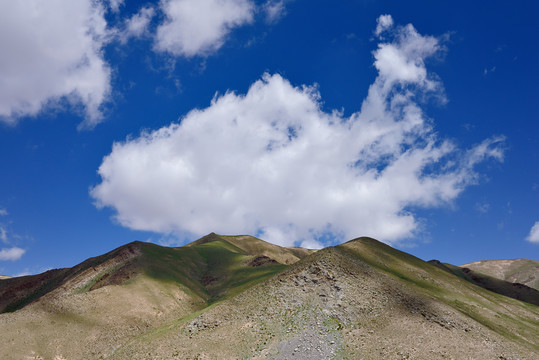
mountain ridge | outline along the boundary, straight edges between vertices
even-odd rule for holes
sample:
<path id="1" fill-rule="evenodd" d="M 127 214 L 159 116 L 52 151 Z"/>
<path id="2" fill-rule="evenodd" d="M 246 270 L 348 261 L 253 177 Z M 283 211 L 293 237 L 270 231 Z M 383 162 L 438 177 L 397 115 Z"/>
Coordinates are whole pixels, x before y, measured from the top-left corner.
<path id="1" fill-rule="evenodd" d="M 13 359 L 31 356 L 36 358 L 135 359 L 183 359 L 196 358 L 217 359 L 256 358 L 283 359 L 294 358 L 401 358 L 440 359 L 449 357 L 498 358 L 532 358 L 539 349 L 535 336 L 539 331 L 539 308 L 535 305 L 517 300 L 483 289 L 464 277 L 451 271 L 452 265 L 437 266 L 368 237 L 353 239 L 343 244 L 315 251 L 280 247 L 246 235 L 228 236 L 213 233 L 182 247 L 169 248 L 149 243 L 133 242 L 67 269 L 58 269 L 38 275 L 0 281 L 0 300 L 4 302 L 0 319 L 0 337 L 7 340 L 0 350 L 0 358 Z M 32 285 L 5 304 L 8 288 L 29 281 Z"/>
<path id="2" fill-rule="evenodd" d="M 467 268 L 476 272 L 482 273 L 489 276 L 514 283 L 520 283 L 535 289 L 539 291 L 539 261 L 530 259 L 518 258 L 520 259 L 490 260 L 481 260 L 459 266 L 462 268 Z"/>

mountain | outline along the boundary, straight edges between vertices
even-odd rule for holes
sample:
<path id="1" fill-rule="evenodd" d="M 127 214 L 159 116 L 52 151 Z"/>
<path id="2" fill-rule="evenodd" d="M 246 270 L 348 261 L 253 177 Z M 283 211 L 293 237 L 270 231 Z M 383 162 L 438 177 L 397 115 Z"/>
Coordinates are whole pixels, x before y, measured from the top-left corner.
<path id="1" fill-rule="evenodd" d="M 212 233 L 186 246 L 179 248 L 162 247 L 151 243 L 134 242 L 97 257 L 91 258 L 72 268 L 50 270 L 42 274 L 8 279 L 0 283 L 0 312 L 9 312 L 17 310 L 53 291 L 59 292 L 80 294 L 106 286 L 126 284 L 136 280 L 141 276 L 164 282 L 171 282 L 182 285 L 189 289 L 192 297 L 198 302 L 214 301 L 226 294 L 250 285 L 252 281 L 256 281 L 283 269 L 286 264 L 292 264 L 314 251 L 300 248 L 283 248 L 250 236 L 219 236 Z"/>
<path id="2" fill-rule="evenodd" d="M 240 249 L 244 252 L 251 255 L 266 256 L 282 264 L 290 265 L 309 255 L 316 250 L 307 249 L 299 247 L 281 247 L 264 241 L 251 236 L 241 235 L 243 236 L 225 236 L 212 233 L 198 240 L 186 245 L 188 247 L 192 247 L 216 241 L 225 241 Z"/>
<path id="3" fill-rule="evenodd" d="M 0 300 L 7 294 L 16 293 L 2 306 L 11 311 L 0 314 L 0 335 L 4 343 L 0 348 L 0 359 L 36 358 L 51 359 L 288 359 L 380 359 L 495 359 L 533 359 L 539 350 L 539 308 L 535 305 L 510 298 L 484 289 L 452 273 L 370 238 L 359 238 L 341 245 L 316 251 L 294 248 L 282 248 L 251 237 L 210 235 L 184 247 L 170 248 L 139 242 L 129 244 L 102 256 L 90 259 L 72 269 L 62 269 L 34 276 L 0 281 Z"/>
<path id="4" fill-rule="evenodd" d="M 493 260 L 479 261 L 467 264 L 461 265 L 460 268 L 467 268 L 473 271 L 485 274 L 495 278 L 508 281 L 512 283 L 518 283 L 526 285 L 539 291 L 539 261 L 527 259 L 515 259 L 513 260 Z"/>
<path id="5" fill-rule="evenodd" d="M 515 283 L 499 279 L 471 269 L 466 267 L 460 267 L 445 263 L 442 263 L 436 260 L 431 260 L 430 263 L 438 267 L 463 279 L 490 291 L 539 306 L 539 291 L 535 289 L 520 283 Z"/>

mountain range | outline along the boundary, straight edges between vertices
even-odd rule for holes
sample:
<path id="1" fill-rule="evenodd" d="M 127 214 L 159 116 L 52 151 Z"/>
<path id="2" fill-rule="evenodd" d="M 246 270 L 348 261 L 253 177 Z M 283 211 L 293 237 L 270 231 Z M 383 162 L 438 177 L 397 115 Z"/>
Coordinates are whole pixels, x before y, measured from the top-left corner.
<path id="1" fill-rule="evenodd" d="M 525 259 L 470 263 L 459 267 L 437 261 L 426 262 L 371 238 L 358 238 L 337 246 L 316 250 L 280 247 L 251 236 L 225 236 L 212 233 L 190 244 L 180 247 L 163 247 L 152 243 L 134 242 L 70 268 L 50 270 L 42 274 L 0 279 L 0 359 L 382 359 L 536 359 L 539 352 L 539 292 L 537 288 L 537 262 Z"/>

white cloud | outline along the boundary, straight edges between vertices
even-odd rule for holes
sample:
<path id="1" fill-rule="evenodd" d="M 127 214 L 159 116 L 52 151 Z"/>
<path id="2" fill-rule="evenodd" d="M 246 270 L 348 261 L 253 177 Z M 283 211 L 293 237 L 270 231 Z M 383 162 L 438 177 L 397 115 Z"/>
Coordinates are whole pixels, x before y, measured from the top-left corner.
<path id="1" fill-rule="evenodd" d="M 493 66 L 489 69 L 485 68 L 483 72 L 484 77 L 485 76 L 489 73 L 495 72 L 496 70 L 496 66 Z"/>
<path id="2" fill-rule="evenodd" d="M 285 0 L 269 0 L 261 7 L 266 16 L 266 21 L 269 23 L 274 23 L 278 21 L 286 15 Z"/>
<path id="3" fill-rule="evenodd" d="M 125 22 L 125 28 L 119 35 L 120 41 L 125 44 L 129 39 L 134 37 L 138 38 L 148 33 L 148 27 L 151 21 L 155 14 L 154 8 L 150 7 L 143 7 L 139 12 L 135 14 Z"/>
<path id="4" fill-rule="evenodd" d="M 104 158 L 98 172 L 103 181 L 90 191 L 98 206 L 115 208 L 117 221 L 130 228 L 188 237 L 200 236 L 211 231 L 230 234 L 249 233 L 281 245 L 292 245 L 296 240 L 307 246 L 319 246 L 332 234 L 343 240 L 366 234 L 391 243 L 412 236 L 418 231 L 420 221 L 413 212 L 414 207 L 442 206 L 453 200 L 469 185 L 478 181 L 474 166 L 488 158 L 503 160 L 502 137 L 488 139 L 466 151 L 459 149 L 449 141 L 440 139 L 417 103 L 415 98 L 441 94 L 441 84 L 429 78 L 423 60 L 437 52 L 440 46 L 435 38 L 421 35 L 410 25 L 399 29 L 393 42 L 380 45 L 374 56 L 379 73 L 359 111 L 347 117 L 338 111 L 328 112 L 321 110 L 322 101 L 315 85 L 295 87 L 279 75 L 265 75 L 251 86 L 246 95 L 229 92 L 213 99 L 209 108 L 192 110 L 178 123 L 114 144 L 111 154 Z"/>
<path id="5" fill-rule="evenodd" d="M 200 55 L 205 56 L 217 51 L 223 44 L 226 37 L 233 28 L 252 22 L 255 8 L 254 3 L 250 0 L 161 0 L 160 7 L 166 18 L 164 22 L 158 26 L 156 35 L 155 50 L 163 52 L 167 52 L 173 55 L 189 57 Z"/>
<path id="6" fill-rule="evenodd" d="M 420 86 L 425 90 L 430 91 L 439 90 L 440 84 L 435 79 L 429 78 L 424 62 L 425 59 L 433 55 L 441 50 L 438 39 L 431 36 L 421 36 L 412 25 L 408 24 L 407 26 L 400 27 L 396 36 L 396 41 L 389 43 L 385 43 L 379 44 L 378 49 L 374 51 L 375 60 L 374 64 L 380 74 L 378 79 L 383 81 L 385 87 L 389 88 L 394 86 L 396 82 L 403 84 L 412 84 Z"/>
<path id="7" fill-rule="evenodd" d="M 537 221 L 533 226 L 531 229 L 529 234 L 526 239 L 527 241 L 535 243 L 539 243 L 539 221 Z"/>
<path id="8" fill-rule="evenodd" d="M 0 225 L 0 239 L 3 243 L 7 244 L 9 242 L 8 239 L 7 235 L 7 231 L 4 227 Z"/>
<path id="9" fill-rule="evenodd" d="M 13 247 L 11 248 L 5 248 L 0 250 L 0 261 L 14 261 L 19 260 L 26 251 L 26 250 L 17 247 Z"/>
<path id="10" fill-rule="evenodd" d="M 91 0 L 52 0 L 48 1 L 27 0 L 23 1 L 0 1 L 0 91 L 0 121 L 15 123 L 20 116 L 35 115 L 48 106 L 59 103 L 62 98 L 74 105 L 83 104 L 86 117 L 83 126 L 92 126 L 102 120 L 100 107 L 110 93 L 110 68 L 103 59 L 102 48 L 106 41 L 107 33 L 106 22 L 103 16 L 104 10 L 100 4 Z"/>
<path id="11" fill-rule="evenodd" d="M 117 13 L 119 12 L 119 8 L 124 4 L 124 0 L 109 0 L 109 8 L 110 8 L 112 12 Z"/>
<path id="12" fill-rule="evenodd" d="M 50 270 L 54 268 L 48 267 L 31 267 L 33 268 L 26 267 L 20 272 L 12 275 L 12 277 L 19 277 L 33 275 L 40 274 Z"/>
<path id="13" fill-rule="evenodd" d="M 0 216 L 7 216 L 8 214 L 7 210 L 3 208 L 0 208 Z"/>
<path id="14" fill-rule="evenodd" d="M 490 204 L 488 203 L 479 203 L 479 202 L 475 204 L 475 210 L 479 212 L 484 214 L 488 213 L 488 212 L 490 208 Z"/>
<path id="15" fill-rule="evenodd" d="M 385 14 L 387 15 L 381 15 L 377 20 L 377 26 L 374 32 L 376 36 L 380 36 L 381 34 L 382 33 L 392 27 L 394 22 L 392 17 L 393 16 Z"/>

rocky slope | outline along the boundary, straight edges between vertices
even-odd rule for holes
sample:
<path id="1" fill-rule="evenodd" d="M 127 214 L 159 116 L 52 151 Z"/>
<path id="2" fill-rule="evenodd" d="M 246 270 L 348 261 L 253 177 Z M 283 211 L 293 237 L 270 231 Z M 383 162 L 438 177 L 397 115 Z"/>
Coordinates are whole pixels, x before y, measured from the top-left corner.
<path id="1" fill-rule="evenodd" d="M 131 244 L 137 251 L 125 262 L 107 265 L 115 256 L 79 273 L 33 302 L 14 312 L 0 314 L 0 335 L 4 341 L 0 354 L 1 359 L 18 359 L 26 357 L 49 359 L 286 359 L 534 359 L 539 350 L 539 307 L 483 289 L 454 274 L 369 238 L 362 238 L 316 252 L 294 249 L 279 248 L 254 238 L 210 236 L 183 248 L 165 248 L 143 243 Z M 122 269 L 129 263 L 126 281 L 105 280 L 123 278 L 114 271 L 97 279 L 88 274 L 84 278 L 78 275 L 90 270 L 102 275 L 102 269 Z M 293 264 L 286 265 L 287 253 L 298 257 Z"/>

